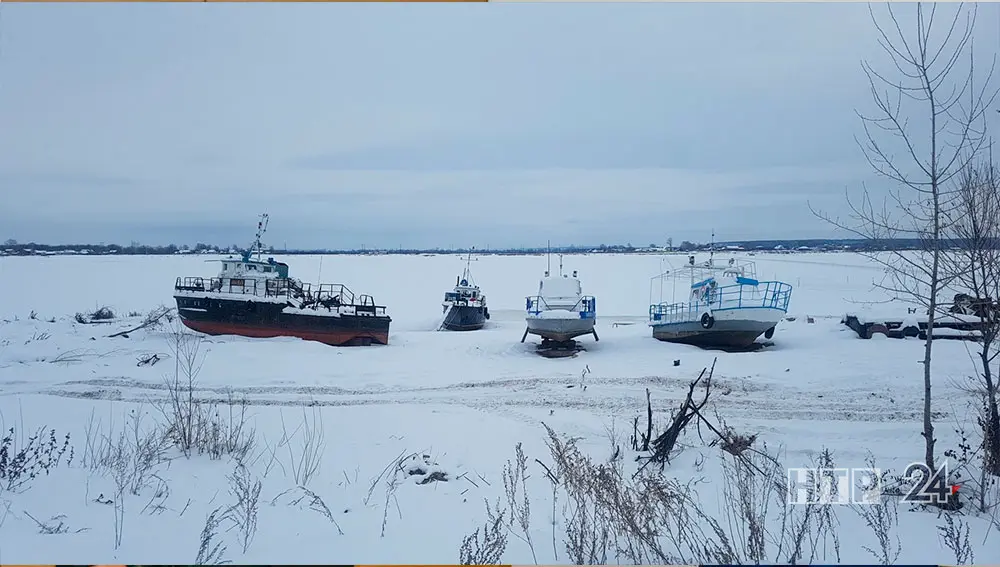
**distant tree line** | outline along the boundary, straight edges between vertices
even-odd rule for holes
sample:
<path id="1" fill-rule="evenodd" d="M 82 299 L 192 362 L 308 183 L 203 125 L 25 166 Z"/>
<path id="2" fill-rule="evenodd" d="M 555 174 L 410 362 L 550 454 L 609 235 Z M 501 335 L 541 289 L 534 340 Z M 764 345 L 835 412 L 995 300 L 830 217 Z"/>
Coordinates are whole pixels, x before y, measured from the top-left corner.
<path id="1" fill-rule="evenodd" d="M 454 254 L 474 252 L 480 254 L 506 255 L 543 254 L 549 251 L 559 254 L 602 253 L 631 253 L 666 250 L 688 252 L 719 250 L 735 247 L 750 251 L 807 249 L 821 251 L 848 250 L 862 252 L 920 250 L 922 245 L 918 239 L 895 239 L 873 240 L 849 239 L 799 239 L 795 240 L 764 240 L 717 242 L 712 244 L 683 241 L 676 247 L 651 244 L 645 248 L 638 248 L 630 244 L 601 244 L 594 246 L 573 245 L 548 247 L 475 249 L 465 248 L 450 249 L 446 248 L 423 249 L 398 247 L 390 249 L 386 248 L 327 249 L 323 248 L 305 249 L 285 249 L 267 248 L 265 253 L 289 255 L 324 254 L 330 255 L 389 254 L 415 255 L 420 254 Z M 164 245 L 148 245 L 134 241 L 127 245 L 101 243 L 97 244 L 60 244 L 20 243 L 13 239 L 7 239 L 0 248 L 0 254 L 9 255 L 53 254 L 132 255 L 162 255 L 184 253 L 228 253 L 246 249 L 238 245 L 218 246 L 199 242 L 193 246 L 172 244 Z M 961 247 L 962 243 L 955 239 L 945 241 L 946 246 Z M 993 242 L 994 249 L 1000 249 L 1000 242 Z"/>
<path id="2" fill-rule="evenodd" d="M 97 255 L 107 254 L 150 255 L 173 254 L 183 251 L 199 253 L 210 250 L 219 251 L 228 250 L 230 247 L 221 247 L 200 243 L 196 244 L 193 248 L 186 245 L 148 245 L 133 241 L 129 245 L 109 244 L 102 243 L 96 244 L 42 244 L 33 242 L 25 243 L 20 243 L 13 239 L 7 239 L 0 248 L 0 252 L 5 252 L 9 254 L 29 254 L 37 252 L 60 253 L 67 253 L 71 252 L 80 253 L 84 252 Z"/>

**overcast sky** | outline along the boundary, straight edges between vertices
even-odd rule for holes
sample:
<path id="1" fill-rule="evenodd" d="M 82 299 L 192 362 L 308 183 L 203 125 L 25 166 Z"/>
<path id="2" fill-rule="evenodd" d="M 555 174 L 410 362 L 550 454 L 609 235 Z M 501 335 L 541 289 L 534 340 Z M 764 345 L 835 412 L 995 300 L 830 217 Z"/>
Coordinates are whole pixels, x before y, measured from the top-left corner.
<path id="1" fill-rule="evenodd" d="M 246 243 L 252 239 L 257 213 L 270 212 L 269 243 L 291 247 L 502 246 L 656 242 L 707 239 L 713 227 L 720 240 L 837 236 L 809 213 L 807 202 L 839 213 L 845 190 L 873 177 L 853 137 L 861 130 L 855 109 L 868 110 L 870 100 L 860 61 L 879 54 L 865 3 L 679 4 L 1 4 L 0 18 L 0 238 L 42 242 Z M 980 5 L 976 52 L 997 51 L 1000 14 L 996 5 Z"/>

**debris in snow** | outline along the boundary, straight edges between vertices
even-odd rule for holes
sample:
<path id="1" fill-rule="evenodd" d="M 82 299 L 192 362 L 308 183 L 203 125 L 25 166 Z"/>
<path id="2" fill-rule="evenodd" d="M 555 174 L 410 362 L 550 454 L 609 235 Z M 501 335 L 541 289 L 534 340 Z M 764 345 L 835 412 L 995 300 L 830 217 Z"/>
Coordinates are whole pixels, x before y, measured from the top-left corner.
<path id="1" fill-rule="evenodd" d="M 173 319 L 171 314 L 175 309 L 162 306 L 149 312 L 143 321 L 138 326 L 108 336 L 108 338 L 120 337 L 129 338 L 129 334 L 136 331 L 149 328 L 155 328 L 164 320 L 170 323 Z"/>
<path id="2" fill-rule="evenodd" d="M 407 463 L 403 464 L 401 468 L 408 476 L 415 477 L 416 483 L 421 485 L 433 482 L 446 482 L 450 479 L 447 473 L 435 462 L 431 459 L 429 455 L 412 455 Z"/>
<path id="3" fill-rule="evenodd" d="M 101 307 L 89 314 L 77 313 L 74 318 L 79 324 L 96 324 L 101 323 L 105 324 L 110 323 L 115 319 L 115 314 L 109 307 Z"/>
<path id="4" fill-rule="evenodd" d="M 714 371 L 716 359 L 713 363 L 711 369 L 703 369 L 699 375 L 689 386 L 687 396 L 678 409 L 670 424 L 663 433 L 653 439 L 651 427 L 647 429 L 647 435 L 643 437 L 649 444 L 643 443 L 643 450 L 652 449 L 653 453 L 640 468 L 640 472 L 650 463 L 656 463 L 662 466 L 669 462 L 671 453 L 681 433 L 691 420 L 697 417 L 714 430 L 701 415 L 699 410 L 707 404 L 710 394 L 710 386 Z M 693 392 L 704 377 L 705 393 L 701 402 L 693 402 Z M 648 388 L 647 390 L 647 404 L 648 424 L 652 424 L 652 412 Z"/>

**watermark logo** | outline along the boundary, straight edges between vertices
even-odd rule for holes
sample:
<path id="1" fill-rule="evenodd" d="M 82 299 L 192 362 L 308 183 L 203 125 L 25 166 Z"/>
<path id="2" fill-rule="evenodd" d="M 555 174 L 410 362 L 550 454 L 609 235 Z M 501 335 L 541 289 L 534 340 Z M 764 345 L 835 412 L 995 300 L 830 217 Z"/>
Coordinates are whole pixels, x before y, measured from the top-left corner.
<path id="1" fill-rule="evenodd" d="M 935 471 L 931 471 L 927 465 L 919 462 L 912 463 L 904 470 L 903 477 L 911 483 L 910 489 L 903 495 L 903 501 L 918 504 L 947 505 L 953 499 L 957 498 L 960 485 L 950 483 L 947 461 L 945 461 L 942 467 Z"/>
<path id="2" fill-rule="evenodd" d="M 870 505 L 879 503 L 882 499 L 886 475 L 878 468 L 865 467 L 861 468 L 791 468 L 787 470 L 787 501 L 789 505 L 809 505 L 841 504 Z M 895 494 L 902 493 L 902 501 L 920 504 L 947 504 L 949 500 L 957 497 L 959 485 L 949 483 L 949 474 L 947 463 L 933 473 L 924 463 L 910 463 L 903 472 L 903 479 L 910 486 Z"/>
<path id="3" fill-rule="evenodd" d="M 873 504 L 881 498 L 882 488 L 882 475 L 880 469 L 868 468 L 792 468 L 787 471 L 788 504 L 794 505 L 817 504 Z"/>

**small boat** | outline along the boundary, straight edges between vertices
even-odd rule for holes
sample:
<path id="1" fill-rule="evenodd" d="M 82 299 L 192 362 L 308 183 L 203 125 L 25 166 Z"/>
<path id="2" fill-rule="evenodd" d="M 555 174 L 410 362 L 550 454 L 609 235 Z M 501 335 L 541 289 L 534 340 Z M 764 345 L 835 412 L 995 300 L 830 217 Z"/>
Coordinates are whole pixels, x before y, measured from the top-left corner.
<path id="1" fill-rule="evenodd" d="M 756 267 L 752 261 L 731 259 L 723 265 L 716 265 L 713 258 L 702 264 L 695 264 L 695 256 L 689 256 L 688 264 L 676 270 L 668 270 L 652 278 L 650 295 L 649 322 L 653 337 L 662 341 L 687 344 L 710 348 L 748 349 L 762 335 L 767 339 L 772 338 L 777 324 L 786 315 L 793 286 L 780 281 L 759 281 L 756 276 Z M 687 302 L 663 302 L 663 290 L 665 281 L 670 281 L 672 290 L 679 288 L 690 290 Z M 653 291 L 658 281 L 660 285 L 660 299 L 654 303 Z"/>
<path id="2" fill-rule="evenodd" d="M 239 257 L 230 256 L 221 260 L 221 272 L 214 278 L 180 277 L 176 278 L 174 295 L 180 319 L 185 326 L 195 331 L 211 335 L 235 335 L 258 338 L 295 337 L 334 346 L 365 346 L 373 344 L 388 344 L 388 333 L 391 320 L 384 306 L 377 305 L 370 295 L 356 295 L 343 284 L 308 284 L 289 276 L 289 265 L 270 258 L 262 259 L 261 237 L 266 230 L 268 215 L 263 214 L 259 223 L 255 243 Z"/>
<path id="3" fill-rule="evenodd" d="M 592 296 L 584 295 L 577 271 L 573 271 L 571 276 L 563 273 L 562 259 L 560 255 L 559 276 L 553 276 L 548 269 L 540 281 L 538 295 L 526 297 L 526 330 L 520 342 L 524 342 L 528 334 L 536 335 L 542 338 L 541 349 L 573 350 L 577 348 L 575 337 L 591 334 L 595 340 L 599 340 L 595 327 L 596 323 L 596 299 Z"/>
<path id="4" fill-rule="evenodd" d="M 470 252 L 462 275 L 456 278 L 456 284 L 453 290 L 446 292 L 442 304 L 444 317 L 439 329 L 455 331 L 468 331 L 481 329 L 490 316 L 486 303 L 486 297 L 472 279 L 470 267 L 472 259 Z"/>

